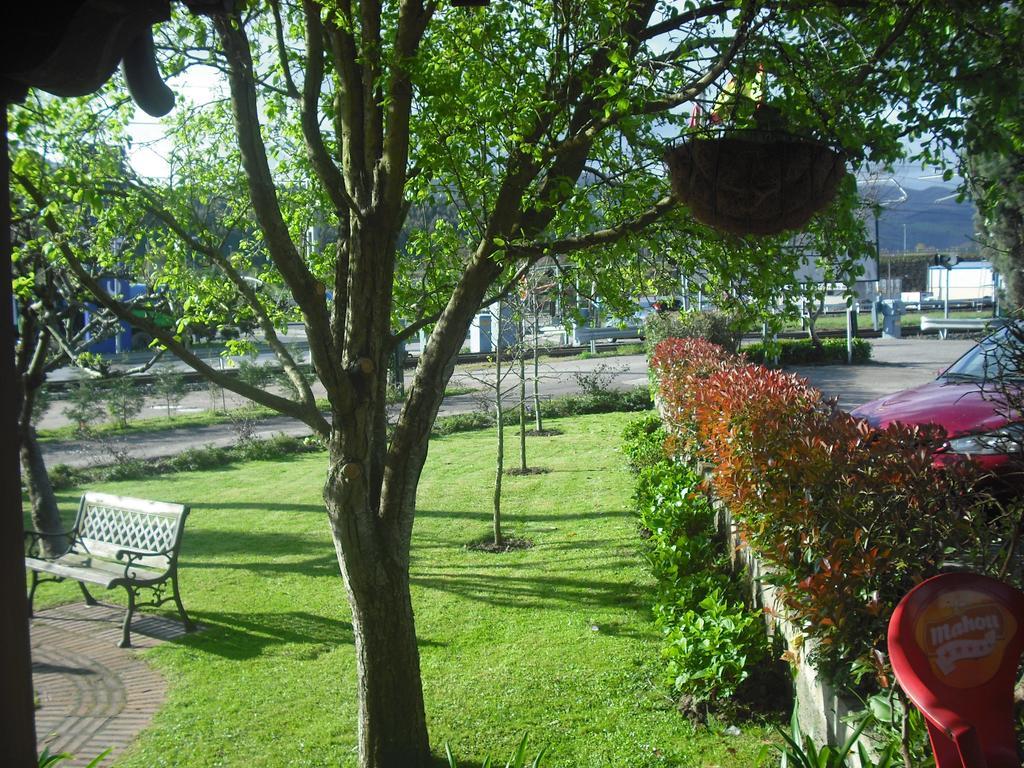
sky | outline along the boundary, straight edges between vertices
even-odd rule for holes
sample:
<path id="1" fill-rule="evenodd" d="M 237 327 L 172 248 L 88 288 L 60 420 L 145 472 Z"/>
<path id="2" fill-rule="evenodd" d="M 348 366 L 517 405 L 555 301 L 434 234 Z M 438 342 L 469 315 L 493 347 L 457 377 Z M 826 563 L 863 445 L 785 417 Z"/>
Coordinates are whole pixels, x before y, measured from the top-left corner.
<path id="1" fill-rule="evenodd" d="M 171 144 L 165 137 L 165 128 L 160 118 L 151 117 L 136 106 L 135 116 L 128 126 L 134 144 L 129 154 L 129 159 L 134 170 L 143 177 L 167 179 L 170 169 L 166 158 Z M 176 108 L 184 101 L 199 103 L 218 97 L 224 88 L 219 71 L 209 67 L 193 67 L 184 74 L 169 79 L 168 84 L 176 95 Z"/>

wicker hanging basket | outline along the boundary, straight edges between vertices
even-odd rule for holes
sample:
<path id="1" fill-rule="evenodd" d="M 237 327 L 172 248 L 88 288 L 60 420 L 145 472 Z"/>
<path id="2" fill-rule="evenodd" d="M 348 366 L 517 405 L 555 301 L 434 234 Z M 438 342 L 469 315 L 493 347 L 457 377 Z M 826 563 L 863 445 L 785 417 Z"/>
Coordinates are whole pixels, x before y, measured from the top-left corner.
<path id="1" fill-rule="evenodd" d="M 674 193 L 679 200 L 688 206 L 699 221 L 716 229 L 742 235 L 769 235 L 800 227 L 832 200 L 846 168 L 843 155 L 820 142 L 780 131 L 732 130 L 712 138 L 694 138 L 669 150 L 666 157 Z"/>

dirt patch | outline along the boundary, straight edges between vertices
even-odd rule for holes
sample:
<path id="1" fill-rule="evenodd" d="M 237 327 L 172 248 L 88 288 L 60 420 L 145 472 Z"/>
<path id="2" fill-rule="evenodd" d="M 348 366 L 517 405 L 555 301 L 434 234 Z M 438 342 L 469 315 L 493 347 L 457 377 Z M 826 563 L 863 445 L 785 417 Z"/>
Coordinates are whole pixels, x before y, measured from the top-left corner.
<path id="1" fill-rule="evenodd" d="M 563 430 L 553 429 L 543 429 L 539 430 L 533 429 L 526 432 L 527 436 L 540 437 L 545 437 L 561 435 L 563 434 Z"/>
<path id="2" fill-rule="evenodd" d="M 503 553 L 516 550 L 520 550 L 532 548 L 533 542 L 527 539 L 512 537 L 506 537 L 501 545 L 497 545 L 491 540 L 474 542 L 467 545 L 467 548 L 474 551 L 480 551 L 492 553 Z"/>
<path id="3" fill-rule="evenodd" d="M 515 468 L 506 470 L 505 475 L 515 476 L 534 475 L 546 474 L 550 472 L 550 470 L 546 468 L 536 467 L 529 467 L 525 468 Z"/>

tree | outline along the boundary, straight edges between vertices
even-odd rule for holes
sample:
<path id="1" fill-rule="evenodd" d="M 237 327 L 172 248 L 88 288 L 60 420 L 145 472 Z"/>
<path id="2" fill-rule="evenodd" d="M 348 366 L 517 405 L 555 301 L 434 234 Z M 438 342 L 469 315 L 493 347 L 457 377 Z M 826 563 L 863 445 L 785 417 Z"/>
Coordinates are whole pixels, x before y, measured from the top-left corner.
<path id="1" fill-rule="evenodd" d="M 1024 154 L 1005 155 L 992 153 L 980 153 L 972 156 L 969 161 L 971 184 L 978 207 L 976 222 L 985 253 L 1003 280 L 1004 291 L 1003 297 L 1011 314 L 1024 308 Z"/>
<path id="2" fill-rule="evenodd" d="M 18 332 L 15 353 L 15 370 L 22 399 L 18 416 L 20 461 L 28 492 L 32 523 L 35 530 L 54 535 L 43 540 L 44 553 L 54 554 L 65 545 L 63 537 L 55 534 L 65 530 L 33 424 L 41 413 L 40 402 L 47 375 L 60 367 L 76 367 L 86 375 L 70 392 L 66 412 L 82 431 L 102 414 L 95 379 L 110 373 L 102 359 L 88 351 L 92 345 L 122 331 L 122 324 L 113 313 L 88 304 L 86 295 L 68 270 L 45 256 L 48 240 L 35 224 L 40 208 L 23 196 L 15 195 L 13 202 L 17 217 L 13 223 L 13 289 L 17 304 Z M 154 359 L 130 372 L 145 370 L 159 355 L 158 351 Z"/>
<path id="3" fill-rule="evenodd" d="M 102 399 L 97 380 L 90 378 L 83 378 L 70 387 L 66 398 L 67 404 L 63 411 L 64 415 L 74 423 L 76 431 L 80 436 L 88 432 L 93 422 L 99 421 L 102 417 Z"/>
<path id="4" fill-rule="evenodd" d="M 128 376 L 121 375 L 114 378 L 106 384 L 103 390 L 103 397 L 106 403 L 108 412 L 122 430 L 127 428 L 131 420 L 142 410 L 144 403 L 144 394 L 135 380 Z"/>
<path id="5" fill-rule="evenodd" d="M 184 397 L 186 392 L 186 383 L 183 375 L 172 366 L 168 365 L 155 368 L 153 376 L 153 391 L 165 406 L 168 419 L 173 418 L 173 410 Z"/>
<path id="6" fill-rule="evenodd" d="M 197 372 L 219 385 L 306 423 L 330 446 L 323 497 L 351 608 L 358 668 L 360 765 L 422 767 L 429 753 L 408 577 L 416 488 L 427 454 L 430 430 L 471 319 L 479 308 L 512 289 L 530 266 L 545 257 L 583 264 L 609 299 L 621 291 L 621 276 L 636 270 L 636 237 L 714 239 L 668 197 L 660 161 L 665 142 L 686 134 L 688 104 L 710 101 L 728 76 L 750 79 L 760 63 L 775 76 L 773 96 L 792 129 L 820 136 L 849 150 L 853 160 L 895 158 L 908 128 L 885 119 L 888 112 L 931 100 L 930 83 L 949 66 L 935 55 L 931 71 L 913 65 L 936 30 L 963 29 L 961 17 L 938 0 L 907 3 L 693 3 L 682 10 L 650 0 L 495 4 L 479 14 L 423 0 L 304 0 L 297 4 L 248 4 L 205 25 L 190 19 L 167 26 L 159 46 L 175 69 L 197 61 L 221 70 L 230 100 L 185 107 L 174 117 L 173 185 L 111 184 L 113 162 L 84 153 L 81 133 L 67 132 L 50 153 L 62 163 L 56 171 L 26 163 L 15 178 L 31 197 L 58 189 L 88 191 L 76 202 L 93 207 L 90 260 L 64 246 L 71 228 L 56 209 L 44 217 L 60 257 L 102 304 L 125 319 L 129 313 L 96 280 L 97 268 L 120 259 L 151 270 L 186 301 L 177 332 L 140 319 L 143 329 Z M 224 313 L 227 297 L 240 301 L 299 394 L 288 398 L 222 374 L 191 352 L 181 337 L 189 323 Z M 388 430 L 385 373 L 392 350 L 423 328 L 431 332 L 397 422 Z M 687 266 L 726 275 L 745 269 L 755 289 L 780 267 L 767 256 L 744 266 L 747 253 L 722 244 L 707 265 L 705 249 L 686 253 Z M 15 117 L 14 142 L 41 147 L 68 122 L 60 104 L 35 103 Z M 291 317 L 305 323 L 314 368 L 330 403 L 330 419 L 321 415 L 309 386 L 278 332 Z M 411 206 L 445 198 L 458 210 L 458 218 L 408 233 L 403 252 L 397 248 Z M 96 144 L 122 140 L 118 128 L 103 124 L 92 133 Z M 288 297 L 284 305 L 246 279 L 255 277 Z M 224 248 L 231 230 L 248 234 L 231 248 Z"/>

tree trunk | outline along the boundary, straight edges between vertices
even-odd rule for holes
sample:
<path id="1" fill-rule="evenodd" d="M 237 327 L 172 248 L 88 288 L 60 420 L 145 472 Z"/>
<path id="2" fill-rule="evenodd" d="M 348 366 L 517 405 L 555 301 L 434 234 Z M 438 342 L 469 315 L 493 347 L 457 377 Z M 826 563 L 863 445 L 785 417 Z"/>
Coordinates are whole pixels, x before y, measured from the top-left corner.
<path id="1" fill-rule="evenodd" d="M 23 473 L 28 489 L 33 530 L 50 534 L 58 534 L 64 529 L 57 503 L 34 428 L 30 426 L 22 432 L 22 440 L 20 448 L 20 459 Z M 64 536 L 55 535 L 42 538 L 43 554 L 49 557 L 62 553 L 66 548 L 67 542 Z"/>
<path id="2" fill-rule="evenodd" d="M 519 436 L 520 470 L 525 473 L 528 468 L 526 452 L 526 380 L 525 357 L 525 328 L 524 321 L 520 317 L 519 326 L 519 352 L 518 356 L 519 370 Z"/>
<path id="3" fill-rule="evenodd" d="M 501 359 L 502 316 L 503 308 L 500 300 L 497 305 L 498 311 L 495 323 L 495 397 L 497 442 L 496 455 L 496 469 L 494 486 L 492 519 L 493 529 L 493 542 L 496 547 L 501 547 L 503 543 L 503 537 L 501 527 L 501 493 L 503 474 L 504 446 L 503 440 L 504 436 L 504 416 L 501 386 L 502 382 Z"/>
<path id="4" fill-rule="evenodd" d="M 543 429 L 539 388 L 539 311 L 534 315 L 533 330 L 533 398 L 535 413 L 535 428 L 538 434 L 542 433 Z"/>
<path id="5" fill-rule="evenodd" d="M 825 303 L 825 297 L 821 296 L 817 309 L 808 312 L 807 323 L 807 329 L 809 337 L 813 344 L 817 346 L 821 344 L 816 328 L 816 323 L 821 313 L 824 313 Z"/>
<path id="6" fill-rule="evenodd" d="M 19 452 L 23 477 L 27 485 L 31 511 L 32 528 L 36 531 L 48 534 L 59 534 L 64 528 L 57 503 L 32 421 L 34 407 L 42 380 L 37 371 L 30 371 L 29 375 L 19 374 L 23 394 L 18 420 L 20 441 Z M 41 541 L 42 554 L 51 557 L 64 552 L 68 543 L 63 536 L 45 536 Z M 43 358 L 47 345 L 47 338 L 42 336 L 39 341 Z"/>
<path id="7" fill-rule="evenodd" d="M 370 571 L 377 571 L 369 580 L 351 579 L 350 598 L 353 614 L 353 631 L 356 654 L 359 709 L 358 729 L 360 765 L 378 768 L 398 768 L 426 766 L 429 761 L 429 743 L 427 734 L 414 618 L 409 589 L 408 569 L 397 569 L 397 573 L 384 573 L 385 569 L 371 566 Z"/>
<path id="8" fill-rule="evenodd" d="M 359 765 L 364 768 L 425 768 L 429 763 L 429 743 L 425 719 L 413 609 L 409 589 L 409 561 L 410 535 L 371 506 L 370 480 L 365 469 L 369 463 L 353 458 L 355 445 L 348 436 L 336 431 L 332 436 L 330 454 L 331 467 L 323 493 L 352 616 L 352 627 L 357 667 L 358 733 Z M 361 412 L 364 417 L 372 410 L 367 408 Z"/>

